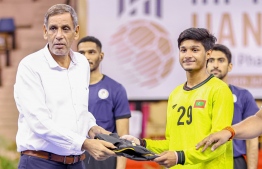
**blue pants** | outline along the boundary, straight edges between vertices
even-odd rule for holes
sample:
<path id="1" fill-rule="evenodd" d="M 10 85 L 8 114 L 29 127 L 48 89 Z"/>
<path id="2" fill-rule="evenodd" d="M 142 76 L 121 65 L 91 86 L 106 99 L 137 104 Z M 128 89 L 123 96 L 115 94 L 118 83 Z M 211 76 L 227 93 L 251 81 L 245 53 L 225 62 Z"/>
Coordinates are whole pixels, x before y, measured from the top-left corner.
<path id="1" fill-rule="evenodd" d="M 48 160 L 32 156 L 25 155 L 21 155 L 18 167 L 18 169 L 85 169 L 84 166 L 84 162 L 82 161 L 78 162 L 74 164 L 65 164 Z"/>
<path id="2" fill-rule="evenodd" d="M 84 161 L 84 162 L 86 169 L 116 169 L 116 167 L 117 157 L 110 157 L 103 161 L 98 161 L 93 158 L 95 157 L 93 157 L 87 152 L 85 152 L 86 157 Z"/>

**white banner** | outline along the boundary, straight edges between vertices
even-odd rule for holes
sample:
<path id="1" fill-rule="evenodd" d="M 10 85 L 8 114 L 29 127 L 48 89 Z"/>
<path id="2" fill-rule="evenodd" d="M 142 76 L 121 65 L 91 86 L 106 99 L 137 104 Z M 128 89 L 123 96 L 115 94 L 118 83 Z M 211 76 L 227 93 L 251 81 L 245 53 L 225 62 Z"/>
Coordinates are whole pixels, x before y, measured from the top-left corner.
<path id="1" fill-rule="evenodd" d="M 88 34 L 96 37 L 101 40 L 105 57 L 102 63 L 102 72 L 123 84 L 127 90 L 128 96 L 130 100 L 166 100 L 173 89 L 178 85 L 186 82 L 185 72 L 181 67 L 178 60 L 178 55 L 177 38 L 182 31 L 190 27 L 203 27 L 207 28 L 217 37 L 218 43 L 222 43 L 230 48 L 233 55 L 233 70 L 230 74 L 230 83 L 238 86 L 247 88 L 255 98 L 262 98 L 262 9 L 261 11 L 262 1 L 256 0 L 181 0 L 87 0 L 88 4 L 87 23 L 87 30 Z"/>

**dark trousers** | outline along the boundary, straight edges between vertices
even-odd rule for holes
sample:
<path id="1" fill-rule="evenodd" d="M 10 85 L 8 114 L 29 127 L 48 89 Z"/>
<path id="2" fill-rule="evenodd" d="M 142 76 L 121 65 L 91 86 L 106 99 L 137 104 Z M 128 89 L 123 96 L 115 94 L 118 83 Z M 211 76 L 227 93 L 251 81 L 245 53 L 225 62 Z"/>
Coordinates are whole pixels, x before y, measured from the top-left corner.
<path id="1" fill-rule="evenodd" d="M 85 152 L 86 156 L 85 160 L 84 161 L 85 166 L 86 168 L 84 169 L 116 169 L 116 165 L 117 159 L 116 157 L 110 157 L 107 159 L 103 161 L 98 161 L 93 158 L 88 152 Z"/>
<path id="2" fill-rule="evenodd" d="M 238 156 L 240 157 L 234 157 L 234 169 L 247 169 L 247 164 L 245 158 L 242 156 Z"/>
<path id="3" fill-rule="evenodd" d="M 65 164 L 48 160 L 32 156 L 25 155 L 21 155 L 18 167 L 18 169 L 84 169 L 84 165 L 83 161 L 77 162 L 79 163 L 71 164 Z"/>

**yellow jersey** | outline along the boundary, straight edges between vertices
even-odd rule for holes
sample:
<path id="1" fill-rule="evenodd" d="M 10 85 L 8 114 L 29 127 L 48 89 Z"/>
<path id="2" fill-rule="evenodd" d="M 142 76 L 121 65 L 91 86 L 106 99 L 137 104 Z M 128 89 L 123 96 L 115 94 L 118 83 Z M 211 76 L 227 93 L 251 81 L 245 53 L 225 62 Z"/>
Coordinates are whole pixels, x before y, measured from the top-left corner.
<path id="1" fill-rule="evenodd" d="M 233 96 L 227 84 L 212 75 L 210 75 L 205 81 L 190 89 L 185 86 L 187 85 L 181 85 L 175 88 L 170 95 L 168 101 L 166 132 L 166 140 L 154 140 L 146 139 L 146 144 L 148 149 L 156 153 L 161 153 L 165 151 L 184 151 L 185 157 L 185 162 L 183 166 L 179 164 L 171 168 L 173 169 L 233 169 L 233 152 L 232 141 L 229 141 L 212 152 L 209 147 L 205 152 L 201 152 L 201 148 L 197 151 L 195 147 L 197 143 L 210 134 L 222 130 L 224 127 L 232 125 L 233 111 Z"/>

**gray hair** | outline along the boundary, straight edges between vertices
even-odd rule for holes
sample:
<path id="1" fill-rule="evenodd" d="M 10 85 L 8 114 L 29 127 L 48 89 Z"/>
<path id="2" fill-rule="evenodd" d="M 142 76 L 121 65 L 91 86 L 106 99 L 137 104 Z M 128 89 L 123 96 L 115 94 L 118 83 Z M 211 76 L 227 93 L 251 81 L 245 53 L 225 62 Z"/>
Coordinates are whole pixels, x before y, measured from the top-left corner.
<path id="1" fill-rule="evenodd" d="M 76 12 L 75 11 L 71 6 L 64 4 L 56 4 L 49 8 L 45 15 L 44 22 L 44 24 L 47 28 L 48 24 L 48 20 L 50 16 L 58 15 L 59 14 L 70 13 L 71 16 L 73 21 L 74 27 L 74 28 L 78 25 L 78 21 Z"/>

